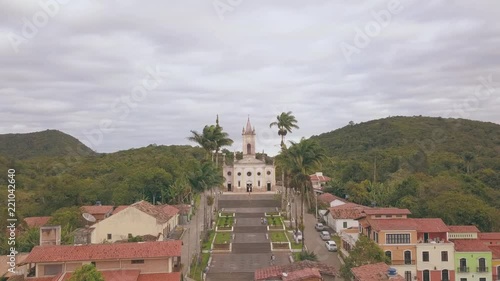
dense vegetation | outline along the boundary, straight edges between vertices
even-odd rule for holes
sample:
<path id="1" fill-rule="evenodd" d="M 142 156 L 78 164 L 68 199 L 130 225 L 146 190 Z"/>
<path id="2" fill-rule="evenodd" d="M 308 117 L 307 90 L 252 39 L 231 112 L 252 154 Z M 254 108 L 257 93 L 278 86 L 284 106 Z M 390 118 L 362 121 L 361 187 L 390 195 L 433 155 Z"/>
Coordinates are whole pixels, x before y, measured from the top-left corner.
<path id="1" fill-rule="evenodd" d="M 347 197 L 352 201 L 366 205 L 406 207 L 410 209 L 415 217 L 439 217 L 449 224 L 476 224 L 482 231 L 500 230 L 500 152 L 500 125 L 469 120 L 422 117 L 392 117 L 359 124 L 350 124 L 343 128 L 311 138 L 325 148 L 331 159 L 323 166 L 323 172 L 333 178 L 330 191 L 338 196 Z"/>
<path id="2" fill-rule="evenodd" d="M 61 157 L 71 155 L 94 155 L 95 153 L 77 139 L 71 136 L 56 130 L 45 130 L 45 131 L 23 134 L 6 134 L 0 135 L 0 156 L 13 159 L 25 159 L 42 156 L 53 157 Z"/>

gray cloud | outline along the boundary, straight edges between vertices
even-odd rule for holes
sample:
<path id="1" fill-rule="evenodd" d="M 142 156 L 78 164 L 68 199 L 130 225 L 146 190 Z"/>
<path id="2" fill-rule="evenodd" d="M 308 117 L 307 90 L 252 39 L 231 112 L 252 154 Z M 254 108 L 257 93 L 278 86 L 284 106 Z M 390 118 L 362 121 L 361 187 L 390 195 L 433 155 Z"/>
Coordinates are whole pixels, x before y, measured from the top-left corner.
<path id="1" fill-rule="evenodd" d="M 396 115 L 423 115 L 467 118 L 499 123 L 500 39 L 499 2 L 494 0 L 470 2 L 464 0 L 415 2 L 401 1 L 401 12 L 392 14 L 387 25 L 381 27 L 365 46 L 355 46 L 356 37 L 376 21 L 374 14 L 387 10 L 392 1 L 373 1 L 362 3 L 319 1 L 244 1 L 224 13 L 222 21 L 211 0 L 165 1 L 65 1 L 32 36 L 19 44 L 17 54 L 12 47 L 12 33 L 22 39 L 24 25 L 42 10 L 40 3 L 57 2 L 46 0 L 41 2 L 19 1 L 2 1 L 0 16 L 0 133 L 28 132 L 50 128 L 64 131 L 88 143 L 98 152 L 109 152 L 151 144 L 188 144 L 189 130 L 201 130 L 204 125 L 214 122 L 216 114 L 220 115 L 222 125 L 235 141 L 234 149 L 241 149 L 240 132 L 249 114 L 259 134 L 257 151 L 278 152 L 279 136 L 267 126 L 281 111 L 293 111 L 302 127 L 289 136 L 292 141 L 345 126 L 350 121 L 359 122 Z M 345 43 L 359 48 L 348 60 L 340 47 Z M 495 92 L 477 92 L 482 83 L 478 77 L 492 77 L 487 86 Z M 161 81 L 156 85 L 149 74 L 159 68 Z M 138 91 L 154 84 L 151 90 Z"/>

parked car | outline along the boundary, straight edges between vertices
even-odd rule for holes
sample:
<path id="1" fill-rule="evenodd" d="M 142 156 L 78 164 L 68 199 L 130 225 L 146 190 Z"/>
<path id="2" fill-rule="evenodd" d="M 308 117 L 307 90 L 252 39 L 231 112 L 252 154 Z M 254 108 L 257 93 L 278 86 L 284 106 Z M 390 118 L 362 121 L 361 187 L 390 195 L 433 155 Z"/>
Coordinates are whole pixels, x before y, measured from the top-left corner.
<path id="1" fill-rule="evenodd" d="M 331 236 L 329 232 L 327 231 L 321 231 L 320 234 L 321 239 L 327 241 L 325 240 L 330 240 L 331 238 Z"/>
<path id="2" fill-rule="evenodd" d="M 325 226 L 321 223 L 316 223 L 315 228 L 317 231 L 323 231 L 325 228 Z"/>
<path id="3" fill-rule="evenodd" d="M 326 240 L 325 245 L 328 251 L 337 251 L 337 246 L 335 241 L 333 241 L 329 240 L 331 241 L 327 241 Z"/>

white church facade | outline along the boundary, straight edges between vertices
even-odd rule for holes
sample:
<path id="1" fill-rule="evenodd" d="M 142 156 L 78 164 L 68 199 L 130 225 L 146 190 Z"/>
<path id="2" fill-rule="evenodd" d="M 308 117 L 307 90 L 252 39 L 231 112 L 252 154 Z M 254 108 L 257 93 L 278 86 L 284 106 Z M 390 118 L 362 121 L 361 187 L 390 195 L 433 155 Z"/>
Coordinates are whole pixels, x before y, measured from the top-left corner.
<path id="1" fill-rule="evenodd" d="M 252 128 L 249 118 L 242 132 L 243 146 L 242 144 L 243 158 L 239 160 L 235 159 L 233 165 L 223 165 L 223 175 L 225 179 L 225 192 L 256 192 L 275 191 L 276 180 L 275 179 L 275 169 L 274 165 L 266 164 L 265 160 L 260 160 L 256 158 L 256 137 L 255 128 Z"/>

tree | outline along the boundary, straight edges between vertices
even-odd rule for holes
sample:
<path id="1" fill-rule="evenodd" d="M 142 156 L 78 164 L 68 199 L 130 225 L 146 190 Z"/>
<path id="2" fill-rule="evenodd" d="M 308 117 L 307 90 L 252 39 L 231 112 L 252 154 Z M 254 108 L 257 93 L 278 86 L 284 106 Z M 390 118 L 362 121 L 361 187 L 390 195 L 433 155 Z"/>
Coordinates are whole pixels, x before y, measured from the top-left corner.
<path id="1" fill-rule="evenodd" d="M 283 159 L 285 167 L 287 167 L 289 171 L 293 185 L 301 190 L 301 222 L 300 227 L 302 231 L 303 235 L 302 243 L 304 248 L 305 239 L 304 234 L 304 201 L 307 201 L 309 208 L 311 204 L 313 192 L 309 176 L 312 172 L 313 174 L 326 158 L 323 148 L 318 145 L 315 141 L 308 139 L 302 138 L 299 143 L 291 142 L 291 147 L 283 151 Z"/>
<path id="2" fill-rule="evenodd" d="M 341 267 L 340 272 L 342 277 L 347 280 L 351 280 L 353 277 L 351 271 L 352 268 L 368 264 L 376 263 L 381 262 L 390 263 L 390 259 L 386 256 L 382 249 L 373 241 L 364 235 L 360 235 L 355 245 L 346 258 L 344 258 L 344 263 Z"/>
<path id="3" fill-rule="evenodd" d="M 207 160 L 213 151 L 215 151 L 216 160 L 216 164 L 218 167 L 218 154 L 221 148 L 223 147 L 232 145 L 233 141 L 228 135 L 219 124 L 219 119 L 217 115 L 216 125 L 206 125 L 203 129 L 202 133 L 197 133 L 199 132 L 191 130 L 192 136 L 188 137 L 188 140 L 193 141 L 199 144 L 207 153 Z"/>
<path id="4" fill-rule="evenodd" d="M 292 132 L 292 129 L 299 129 L 299 126 L 297 125 L 297 121 L 295 117 L 290 110 L 289 112 L 283 112 L 279 115 L 277 116 L 277 120 L 269 124 L 270 128 L 274 127 L 274 126 L 278 128 L 278 135 L 281 136 L 281 146 L 283 147 L 285 144 L 284 139 L 287 134 Z"/>
<path id="5" fill-rule="evenodd" d="M 299 129 L 299 126 L 297 125 L 297 121 L 295 117 L 290 110 L 287 112 L 283 112 L 276 117 L 276 121 L 269 123 L 270 128 L 274 127 L 278 127 L 278 135 L 281 136 L 281 144 L 282 154 L 286 147 L 284 139 L 287 133 L 291 133 L 293 129 Z M 282 168 L 282 185 L 285 189 L 285 196 L 287 203 L 288 201 L 288 189 L 285 184 L 285 179 L 286 177 L 284 168 Z M 286 203 L 284 199 L 282 201 L 282 205 Z M 288 203 L 287 205 L 288 208 Z"/>
<path id="6" fill-rule="evenodd" d="M 105 281 L 105 280 L 103 276 L 93 265 L 89 264 L 85 265 L 84 265 L 78 269 L 74 272 L 69 280 L 70 281 Z"/>
<path id="7" fill-rule="evenodd" d="M 48 223 L 50 225 L 59 225 L 63 228 L 68 227 L 73 230 L 84 226 L 85 222 L 81 214 L 79 207 L 65 207 L 58 210 L 53 213 L 51 218 Z"/>
<path id="8" fill-rule="evenodd" d="M 469 174 L 470 174 L 471 170 L 471 166 L 472 162 L 473 161 L 475 157 L 473 153 L 469 152 L 466 152 L 463 157 L 465 163 L 466 169 L 466 173 Z"/>

